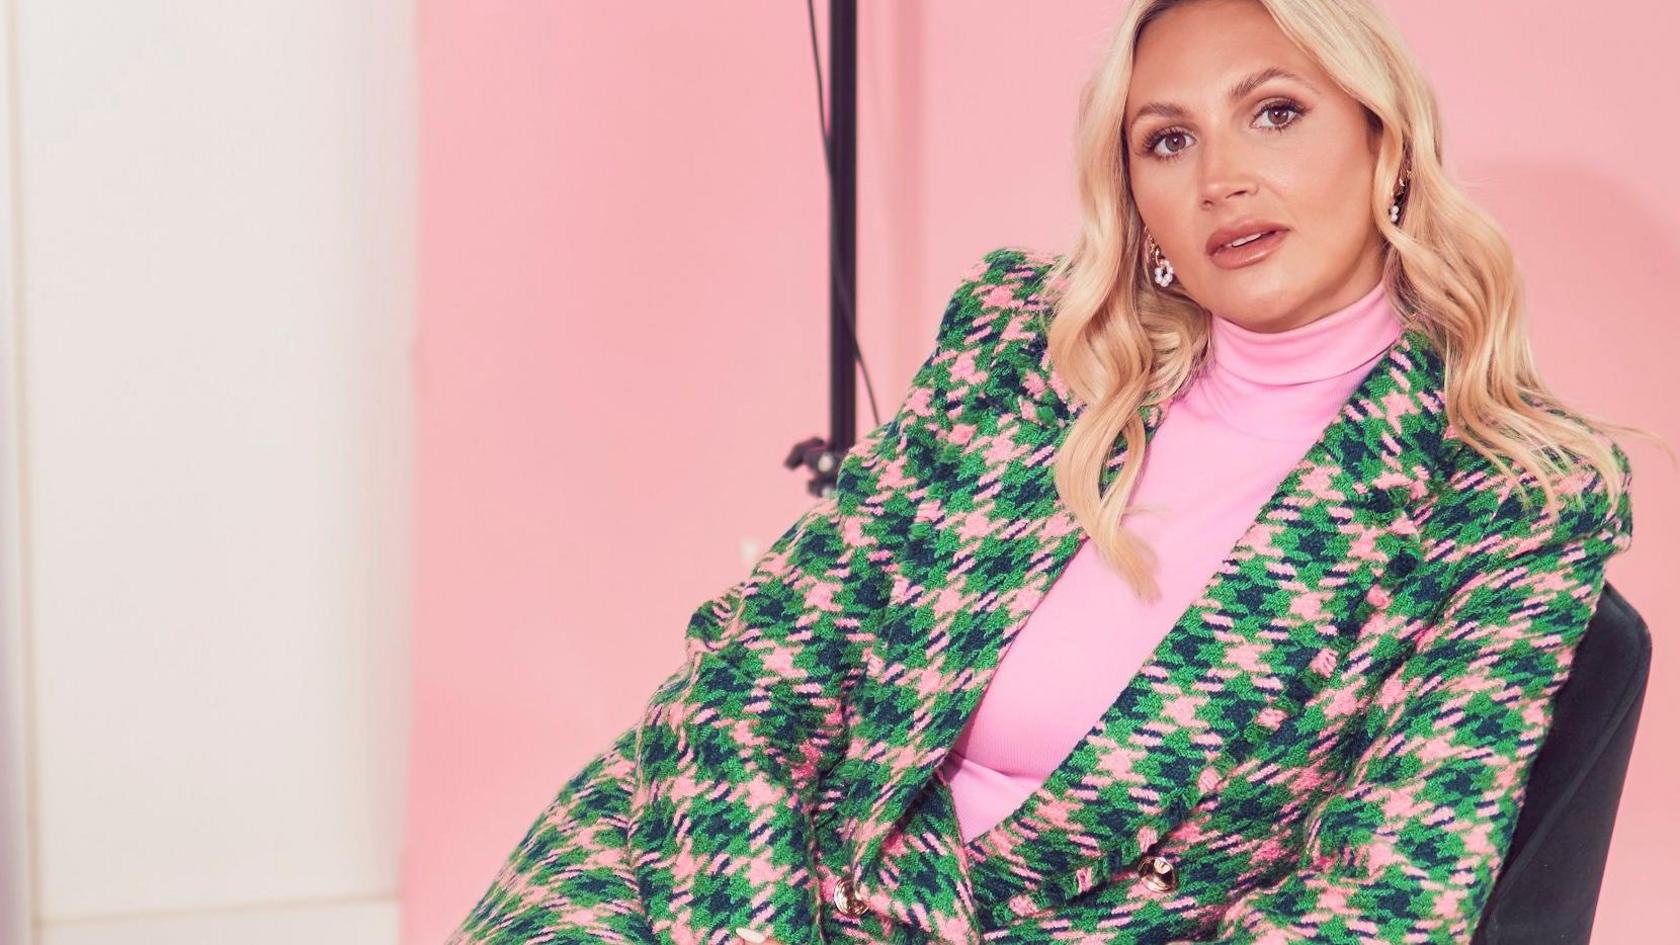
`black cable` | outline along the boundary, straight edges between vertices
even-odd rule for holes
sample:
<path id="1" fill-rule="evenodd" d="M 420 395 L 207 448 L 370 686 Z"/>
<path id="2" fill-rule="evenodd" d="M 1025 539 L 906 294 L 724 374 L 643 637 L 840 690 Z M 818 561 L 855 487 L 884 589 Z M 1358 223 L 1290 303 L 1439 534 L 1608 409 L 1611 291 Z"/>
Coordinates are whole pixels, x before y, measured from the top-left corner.
<path id="1" fill-rule="evenodd" d="M 881 422 L 871 379 L 857 336 L 855 322 L 855 306 L 842 277 L 836 234 L 836 218 L 833 206 L 833 172 L 832 141 L 827 120 L 823 73 L 814 12 L 814 0 L 807 0 L 808 23 L 817 88 L 819 123 L 826 174 L 828 179 L 829 219 L 830 239 L 829 244 L 830 270 L 833 287 L 841 296 L 843 317 L 851 339 L 855 361 L 862 374 L 874 426 L 879 426 Z"/>

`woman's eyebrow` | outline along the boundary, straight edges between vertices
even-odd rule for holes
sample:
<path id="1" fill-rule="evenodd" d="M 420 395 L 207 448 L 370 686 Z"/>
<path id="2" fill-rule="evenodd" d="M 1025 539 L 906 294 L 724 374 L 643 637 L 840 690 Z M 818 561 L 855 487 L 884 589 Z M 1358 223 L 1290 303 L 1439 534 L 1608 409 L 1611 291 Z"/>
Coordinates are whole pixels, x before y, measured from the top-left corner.
<path id="1" fill-rule="evenodd" d="M 1275 78 L 1285 78 L 1297 81 L 1311 89 L 1317 89 L 1307 79 L 1282 67 L 1272 66 L 1257 71 L 1237 81 L 1227 92 L 1227 100 L 1233 103 L 1248 95 L 1261 84 Z M 1187 110 L 1174 103 L 1155 101 L 1141 106 L 1133 116 L 1133 122 L 1146 115 L 1154 114 L 1173 119 L 1182 119 L 1188 117 Z"/>

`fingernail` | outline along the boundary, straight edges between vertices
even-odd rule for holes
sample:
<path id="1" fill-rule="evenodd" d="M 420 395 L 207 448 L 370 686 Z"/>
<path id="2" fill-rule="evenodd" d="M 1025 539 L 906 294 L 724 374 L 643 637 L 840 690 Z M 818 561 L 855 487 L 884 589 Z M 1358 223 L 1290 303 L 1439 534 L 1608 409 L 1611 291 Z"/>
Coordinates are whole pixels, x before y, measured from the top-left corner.
<path id="1" fill-rule="evenodd" d="M 740 927 L 735 930 L 735 934 L 749 942 L 756 943 L 764 943 L 767 939 L 765 933 L 757 930 L 745 927 Z"/>

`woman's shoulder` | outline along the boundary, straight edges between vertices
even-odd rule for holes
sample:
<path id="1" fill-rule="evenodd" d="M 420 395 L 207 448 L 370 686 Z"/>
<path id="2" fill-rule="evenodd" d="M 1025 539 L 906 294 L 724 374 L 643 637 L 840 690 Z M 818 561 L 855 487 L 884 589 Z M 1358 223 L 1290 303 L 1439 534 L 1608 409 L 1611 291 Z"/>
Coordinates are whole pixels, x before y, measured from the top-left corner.
<path id="1" fill-rule="evenodd" d="M 989 399 L 1014 403 L 1021 397 L 1047 398 L 1047 350 L 1048 319 L 1054 306 L 1050 278 L 1062 256 L 1018 245 L 1007 245 L 988 250 L 962 273 L 940 321 L 933 360 L 948 364 L 950 373 L 948 395 L 953 402 L 966 404 Z"/>
<path id="2" fill-rule="evenodd" d="M 1013 314 L 1042 312 L 1046 307 L 1048 278 L 1061 256 L 1018 245 L 1005 245 L 987 251 L 961 274 L 941 324 L 940 343 L 962 344 L 1008 334 Z M 1015 335 L 1021 334 L 1017 325 Z"/>
<path id="3" fill-rule="evenodd" d="M 1631 542 L 1632 520 L 1631 494 L 1632 474 L 1628 456 L 1620 444 L 1606 433 L 1583 423 L 1584 436 L 1613 458 L 1613 471 L 1610 476 L 1575 450 L 1554 450 L 1557 468 L 1546 473 L 1554 490 L 1554 502 L 1548 507 L 1540 472 L 1519 464 L 1503 453 L 1487 454 L 1452 432 L 1443 440 L 1437 479 L 1437 503 L 1431 515 L 1437 534 L 1450 530 L 1461 547 L 1499 548 L 1518 542 L 1559 542 L 1594 536 L 1621 551 Z"/>
<path id="4" fill-rule="evenodd" d="M 1018 244 L 1006 244 L 987 251 L 969 269 L 963 277 L 967 280 L 984 280 L 996 283 L 1009 278 L 1041 279 L 1062 257 L 1058 254 Z"/>

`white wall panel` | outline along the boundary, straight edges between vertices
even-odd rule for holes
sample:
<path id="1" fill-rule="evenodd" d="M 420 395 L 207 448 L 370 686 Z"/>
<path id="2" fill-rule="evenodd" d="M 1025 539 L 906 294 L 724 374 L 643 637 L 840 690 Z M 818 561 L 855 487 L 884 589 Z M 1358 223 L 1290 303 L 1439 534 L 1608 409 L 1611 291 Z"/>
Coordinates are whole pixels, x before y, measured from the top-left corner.
<path id="1" fill-rule="evenodd" d="M 405 0 L 120 3 L 85 0 L 12 0 L 16 247 L 15 378 L 9 378 L 22 521 L 3 524 L 19 545 L 21 586 L 0 589 L 18 608 L 14 637 L 28 656 L 28 805 L 34 832 L 33 905 L 50 943 L 271 941 L 192 916 L 203 909 L 261 917 L 270 904 L 388 901 L 396 893 L 406 735 L 410 394 L 416 175 L 413 9 Z M 170 930 L 165 937 L 135 938 L 134 917 Z M 368 942 L 361 913 L 339 926 Z"/>

